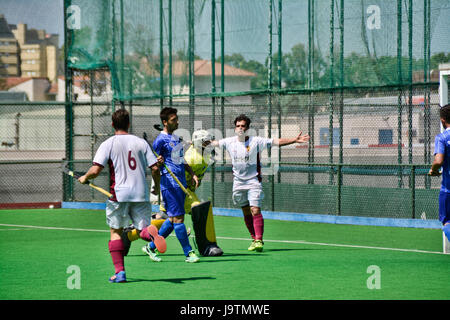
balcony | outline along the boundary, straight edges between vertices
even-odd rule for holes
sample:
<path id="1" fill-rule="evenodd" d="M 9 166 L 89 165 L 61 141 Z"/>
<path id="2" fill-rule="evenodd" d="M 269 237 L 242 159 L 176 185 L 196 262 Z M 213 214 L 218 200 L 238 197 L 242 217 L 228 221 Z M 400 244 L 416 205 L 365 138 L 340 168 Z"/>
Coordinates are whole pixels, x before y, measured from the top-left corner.
<path id="1" fill-rule="evenodd" d="M 18 64 L 18 57 L 15 55 L 4 56 L 0 55 L 0 64 Z"/>
<path id="2" fill-rule="evenodd" d="M 17 54 L 19 50 L 17 46 L 15 45 L 10 45 L 6 46 L 0 46 L 0 52 L 3 53 Z"/>
<path id="3" fill-rule="evenodd" d="M 26 63 L 22 63 L 21 66 L 22 72 L 25 73 L 28 71 L 30 71 L 41 72 L 42 67 L 40 63 L 32 64 Z"/>
<path id="4" fill-rule="evenodd" d="M 10 66 L 9 66 L 5 68 L 4 65 L 0 65 L 0 75 L 3 76 L 17 76 L 18 74 L 18 69 L 16 65 Z"/>
<path id="5" fill-rule="evenodd" d="M 41 54 L 40 56 L 40 51 L 32 52 L 26 52 L 22 51 L 20 55 L 22 60 L 40 60 Z"/>

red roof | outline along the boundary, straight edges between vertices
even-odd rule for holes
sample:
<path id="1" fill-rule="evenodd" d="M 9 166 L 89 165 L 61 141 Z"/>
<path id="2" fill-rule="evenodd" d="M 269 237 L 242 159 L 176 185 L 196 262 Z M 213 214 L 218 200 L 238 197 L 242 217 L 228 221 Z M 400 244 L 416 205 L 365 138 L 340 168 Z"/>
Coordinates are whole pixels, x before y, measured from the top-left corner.
<path id="1" fill-rule="evenodd" d="M 194 76 L 212 76 L 212 66 L 210 60 L 194 60 Z M 246 70 L 233 67 L 225 64 L 224 67 L 224 76 L 232 76 L 253 77 L 257 75 L 252 72 Z M 173 63 L 173 75 L 180 76 L 188 73 L 188 62 L 184 61 L 177 61 Z M 215 76 L 221 76 L 221 63 L 215 61 Z M 168 68 L 168 65 L 166 65 L 166 73 Z"/>
<path id="2" fill-rule="evenodd" d="M 3 87 L 4 87 L 3 89 L 7 90 L 20 84 L 28 81 L 32 79 L 32 77 L 7 77 L 9 78 L 4 78 L 5 82 Z"/>

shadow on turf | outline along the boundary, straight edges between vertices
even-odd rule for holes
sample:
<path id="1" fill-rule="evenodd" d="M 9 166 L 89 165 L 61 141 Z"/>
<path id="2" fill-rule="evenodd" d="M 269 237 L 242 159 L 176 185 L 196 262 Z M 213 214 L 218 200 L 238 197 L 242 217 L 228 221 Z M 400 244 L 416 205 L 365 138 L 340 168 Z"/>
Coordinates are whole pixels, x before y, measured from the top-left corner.
<path id="1" fill-rule="evenodd" d="M 219 257 L 214 256 L 210 257 L 210 256 L 205 257 L 200 255 L 200 262 L 203 263 L 225 262 L 234 261 L 243 261 L 243 259 L 228 259 L 225 257 L 242 256 L 248 256 L 248 254 L 225 254 L 222 256 L 217 256 Z M 146 257 L 148 256 L 136 254 L 134 255 L 127 255 L 127 258 L 139 258 Z M 161 258 L 172 256 L 183 256 L 180 254 L 163 254 L 165 255 L 160 255 Z M 163 260 L 164 263 L 177 263 L 180 261 L 165 261 Z"/>
<path id="2" fill-rule="evenodd" d="M 285 251 L 299 251 L 314 250 L 318 250 L 320 249 L 312 248 L 304 248 L 288 249 L 267 249 L 265 248 L 263 252 L 268 252 Z"/>
<path id="3" fill-rule="evenodd" d="M 313 250 L 317 250 L 319 249 L 307 248 L 288 249 L 282 248 L 284 249 L 271 249 L 263 248 L 265 249 L 261 252 L 246 252 L 248 251 L 241 253 L 234 253 L 228 254 L 230 253 L 224 253 L 223 257 L 245 256 L 254 255 L 261 255 L 265 253 L 272 252 L 292 251 L 298 251 Z"/>
<path id="4" fill-rule="evenodd" d="M 186 281 L 205 280 L 214 280 L 217 278 L 211 277 L 192 277 L 188 278 L 181 278 L 161 279 L 136 279 L 130 278 L 126 281 L 130 283 L 135 282 L 167 282 L 177 284 L 182 284 Z"/>

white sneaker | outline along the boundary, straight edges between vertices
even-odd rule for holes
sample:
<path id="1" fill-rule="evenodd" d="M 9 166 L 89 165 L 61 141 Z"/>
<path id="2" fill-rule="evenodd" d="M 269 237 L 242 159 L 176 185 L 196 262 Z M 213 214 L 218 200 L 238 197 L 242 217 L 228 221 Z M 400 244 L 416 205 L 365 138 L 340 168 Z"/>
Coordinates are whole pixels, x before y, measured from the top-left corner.
<path id="1" fill-rule="evenodd" d="M 194 251 L 190 251 L 188 256 L 187 256 L 185 261 L 189 263 L 195 263 L 199 261 L 200 260 L 198 256 L 196 255 Z"/>
<path id="2" fill-rule="evenodd" d="M 163 260 L 157 256 L 158 252 L 157 249 L 156 249 L 152 251 L 149 247 L 150 246 L 146 245 L 142 247 L 142 251 L 147 254 L 148 254 L 151 260 L 155 262 L 160 262 Z"/>

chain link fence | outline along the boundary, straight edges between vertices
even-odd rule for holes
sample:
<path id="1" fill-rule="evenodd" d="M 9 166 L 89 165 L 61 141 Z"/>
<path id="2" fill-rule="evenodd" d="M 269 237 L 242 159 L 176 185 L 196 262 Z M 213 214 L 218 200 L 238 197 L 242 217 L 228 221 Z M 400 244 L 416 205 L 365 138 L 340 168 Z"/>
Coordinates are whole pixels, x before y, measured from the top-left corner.
<path id="1" fill-rule="evenodd" d="M 180 121 L 178 134 L 187 142 L 196 129 L 207 129 L 218 139 L 234 135 L 233 120 L 243 112 L 252 119 L 251 134 L 267 137 L 295 137 L 301 132 L 311 135 L 310 143 L 266 150 L 262 155 L 264 197 L 262 210 L 358 216 L 437 219 L 440 178 L 426 176 L 434 151 L 434 137 L 439 131 L 439 84 L 434 76 L 448 55 L 431 55 L 432 46 L 446 41 L 448 35 L 435 25 L 449 15 L 450 1 L 418 0 L 383 2 L 321 0 L 291 1 L 184 0 L 180 1 L 111 0 L 107 1 L 65 0 L 66 103 L 0 103 L 0 203 L 59 201 L 104 201 L 105 196 L 61 174 L 61 162 L 66 159 L 76 172 L 88 170 L 98 146 L 112 134 L 111 115 L 117 108 L 126 108 L 131 114 L 131 133 L 141 137 L 145 132 L 152 141 L 158 133 L 152 126 L 160 123 L 159 112 L 165 105 L 177 108 Z M 217 148 L 215 152 L 215 163 L 208 169 L 198 193 L 201 199 L 211 199 L 216 207 L 233 208 L 231 163 L 227 153 Z M 109 175 L 105 171 L 94 183 L 108 189 Z"/>
<path id="2" fill-rule="evenodd" d="M 131 133 L 142 137 L 145 131 L 151 141 L 159 133 L 152 126 L 160 123 L 159 112 L 162 106 L 170 105 L 178 109 L 180 121 L 178 133 L 186 141 L 190 141 L 192 132 L 200 128 L 208 130 L 218 139 L 234 135 L 233 119 L 242 112 L 252 119 L 251 134 L 267 137 L 293 137 L 302 132 L 311 134 L 310 143 L 276 148 L 264 152 L 262 157 L 264 194 L 262 210 L 383 217 L 436 219 L 438 191 L 441 179 L 426 176 L 433 153 L 433 136 L 439 132 L 437 86 L 429 86 L 427 91 L 420 87 L 414 89 L 412 104 L 408 99 L 411 94 L 398 90 L 380 92 L 373 89 L 354 92 L 325 92 L 289 95 L 252 95 L 224 98 L 199 98 L 194 101 L 174 101 L 154 99 L 116 103 L 107 102 L 104 93 L 88 101 L 80 99 L 73 103 L 73 136 L 66 136 L 66 105 L 56 104 L 2 105 L 1 130 L 2 149 L 0 153 L 0 203 L 49 202 L 65 200 L 101 202 L 105 200 L 103 195 L 88 187 L 80 185 L 61 173 L 61 165 L 66 156 L 67 139 L 72 145 L 73 153 L 72 166 L 77 171 L 87 171 L 98 146 L 112 134 L 111 115 L 115 108 L 125 108 L 131 112 Z M 212 199 L 216 207 L 234 208 L 231 198 L 232 182 L 231 163 L 226 153 L 216 148 L 215 163 L 209 169 L 198 192 L 202 199 Z M 94 183 L 108 189 L 109 177 L 106 170 Z M 93 86 L 86 72 L 79 73 Z M 95 91 L 88 86 L 84 90 Z"/>

